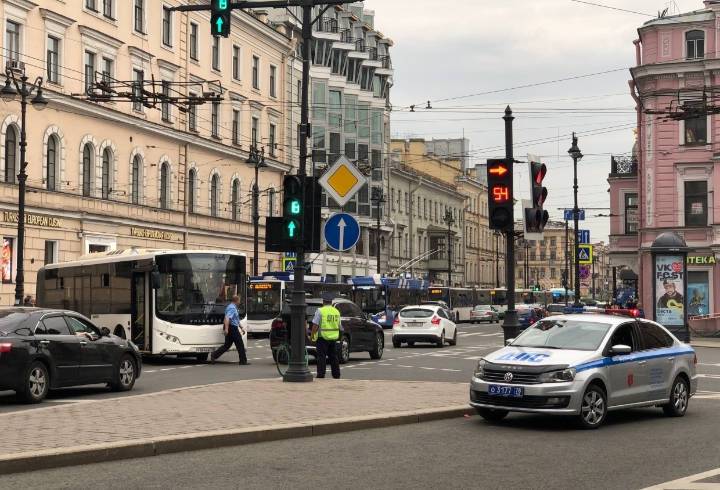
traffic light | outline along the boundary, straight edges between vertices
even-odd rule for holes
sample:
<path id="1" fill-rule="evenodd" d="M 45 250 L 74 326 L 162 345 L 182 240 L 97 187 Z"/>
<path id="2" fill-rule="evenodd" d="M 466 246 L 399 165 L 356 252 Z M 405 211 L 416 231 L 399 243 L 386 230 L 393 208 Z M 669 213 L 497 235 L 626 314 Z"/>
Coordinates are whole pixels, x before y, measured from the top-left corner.
<path id="1" fill-rule="evenodd" d="M 512 160 L 502 159 L 489 159 L 487 162 L 487 171 L 489 206 L 489 223 L 490 229 L 497 230 L 505 230 L 512 229 L 514 220 L 513 213 L 514 200 L 513 199 L 513 177 Z"/>
<path id="2" fill-rule="evenodd" d="M 284 208 L 283 212 L 284 226 L 284 238 L 290 242 L 299 244 L 302 240 L 305 190 L 303 187 L 300 176 L 294 175 L 288 175 L 284 177 L 283 187 L 284 197 Z"/>
<path id="3" fill-rule="evenodd" d="M 305 177 L 305 196 L 303 220 L 304 236 L 304 246 L 306 252 L 321 252 L 321 241 L 320 239 L 322 226 L 321 222 L 322 194 L 321 186 L 317 181 L 318 179 L 314 177 Z"/>
<path id="4" fill-rule="evenodd" d="M 547 173 L 547 168 L 543 163 L 530 161 L 529 163 L 530 189 L 530 207 L 524 208 L 525 233 L 531 233 L 542 234 L 549 217 L 548 212 L 544 210 L 544 203 L 548 194 L 547 188 L 543 187 L 543 181 Z"/>
<path id="5" fill-rule="evenodd" d="M 231 23 L 231 15 L 230 0 L 211 0 L 211 31 L 214 37 L 228 37 L 230 33 Z"/>

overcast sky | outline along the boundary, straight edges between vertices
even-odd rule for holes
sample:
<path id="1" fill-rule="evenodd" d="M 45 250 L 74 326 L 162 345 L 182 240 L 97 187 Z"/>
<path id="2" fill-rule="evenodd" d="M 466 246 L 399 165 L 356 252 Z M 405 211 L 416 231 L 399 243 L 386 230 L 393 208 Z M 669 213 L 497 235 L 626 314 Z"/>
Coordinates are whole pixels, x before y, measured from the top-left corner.
<path id="1" fill-rule="evenodd" d="M 629 154 L 634 142 L 634 103 L 629 94 L 627 69 L 635 63 L 633 40 L 637 38 L 637 28 L 667 7 L 670 14 L 703 9 L 703 0 L 588 0 L 593 2 L 650 14 L 646 16 L 564 0 L 366 0 L 365 6 L 376 11 L 375 27 L 395 42 L 392 52 L 394 71 L 392 137 L 423 137 L 427 139 L 465 136 L 471 140 L 471 153 L 475 162 L 504 155 L 502 111 L 509 103 L 515 112 L 515 159 L 524 160 L 527 153 L 542 155 L 548 167 L 546 184 L 550 193 L 546 205 L 552 219 L 562 219 L 561 207 L 573 207 L 572 161 L 567 154 L 573 130 L 578 133 L 580 149 L 585 155 L 579 166 L 579 207 L 609 208 L 607 176 L 610 170 L 610 154 Z M 585 226 L 591 229 L 592 241 L 607 240 L 609 219 L 593 215 L 609 214 L 609 210 L 588 211 Z M 615 71 L 574 80 L 451 100 L 446 99 L 601 72 Z M 528 198 L 527 167 L 518 163 L 516 167 L 515 195 Z M 431 101 L 433 111 L 417 110 L 426 106 Z M 410 104 L 416 104 L 416 113 L 407 112 Z"/>

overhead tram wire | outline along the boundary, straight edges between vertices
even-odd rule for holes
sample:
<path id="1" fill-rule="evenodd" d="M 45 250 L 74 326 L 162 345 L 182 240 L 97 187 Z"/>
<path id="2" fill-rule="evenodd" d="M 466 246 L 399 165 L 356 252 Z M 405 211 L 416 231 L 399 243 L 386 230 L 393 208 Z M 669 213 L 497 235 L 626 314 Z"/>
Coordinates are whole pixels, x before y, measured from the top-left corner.
<path id="1" fill-rule="evenodd" d="M 659 16 L 652 14 L 631 10 L 599 3 L 591 2 L 584 0 L 570 0 L 571 2 L 589 5 L 622 12 L 635 14 L 643 16 L 656 18 Z"/>

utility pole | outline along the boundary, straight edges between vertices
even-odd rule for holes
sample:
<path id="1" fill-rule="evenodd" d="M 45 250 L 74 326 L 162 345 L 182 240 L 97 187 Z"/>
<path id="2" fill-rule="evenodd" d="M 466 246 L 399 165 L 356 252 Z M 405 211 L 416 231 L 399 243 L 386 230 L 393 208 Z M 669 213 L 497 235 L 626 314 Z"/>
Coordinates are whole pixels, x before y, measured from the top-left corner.
<path id="1" fill-rule="evenodd" d="M 495 235 L 495 287 L 498 288 L 500 287 L 499 274 L 499 240 L 500 234 L 496 230 Z"/>
<path id="2" fill-rule="evenodd" d="M 569 266 L 569 224 L 568 220 L 565 220 L 565 278 L 564 282 L 565 294 L 565 306 L 569 305 L 568 304 Z"/>
<path id="3" fill-rule="evenodd" d="M 447 244 L 448 278 L 448 287 L 452 287 L 452 260 L 451 253 L 452 255 L 451 238 L 451 227 L 455 222 L 451 210 L 447 208 L 444 218 L 444 220 L 448 227 L 447 234 Z"/>
<path id="4" fill-rule="evenodd" d="M 312 12 L 314 7 L 324 7 L 316 20 L 322 16 L 331 6 L 355 3 L 361 0 L 265 0 L 255 1 L 241 0 L 229 4 L 229 10 L 248 8 L 286 8 L 296 6 L 302 7 L 302 30 L 303 50 L 301 104 L 301 116 L 299 136 L 300 155 L 298 173 L 302 187 L 305 187 L 306 182 L 308 151 L 308 139 L 311 134 L 309 122 L 309 91 L 312 45 L 312 26 L 314 22 Z M 306 334 L 305 265 L 305 250 L 304 241 L 300 240 L 295 250 L 297 256 L 291 304 L 291 317 L 290 340 L 291 352 L 289 365 L 283 379 L 287 382 L 305 382 L 312 381 L 313 377 L 307 366 L 305 342 Z M 212 10 L 212 5 L 184 5 L 170 8 L 177 11 L 191 11 Z M 302 235 L 313 232 L 302 227 Z"/>
<path id="5" fill-rule="evenodd" d="M 573 131 L 572 141 L 572 145 L 568 152 L 573 160 L 574 180 L 573 179 L 574 202 L 573 214 L 574 226 L 574 250 L 575 264 L 574 271 L 575 275 L 574 279 L 575 293 L 575 297 L 574 306 L 580 307 L 580 280 L 578 254 L 579 254 L 579 242 L 578 238 L 579 222 L 578 193 L 577 167 L 578 161 L 584 157 L 577 144 L 578 138 Z"/>
<path id="6" fill-rule="evenodd" d="M 381 260 L 380 247 L 381 225 L 381 205 L 387 201 L 385 201 L 382 188 L 372 187 L 373 192 L 372 199 L 376 206 L 376 234 L 375 238 L 376 256 L 376 269 L 378 274 L 381 274 Z"/>
<path id="7" fill-rule="evenodd" d="M 507 299 L 508 307 L 505 316 L 503 326 L 505 340 L 517 337 L 519 325 L 515 305 L 515 266 L 514 249 L 515 245 L 514 234 L 514 212 L 511 212 L 509 223 L 505 231 L 506 235 L 506 277 Z M 503 118 L 505 122 L 505 139 L 506 153 L 505 157 L 509 165 L 513 165 L 514 161 L 513 150 L 513 129 L 512 124 L 514 119 L 510 106 L 507 106 Z"/>
<path id="8" fill-rule="evenodd" d="M 259 169 L 267 167 L 264 156 L 264 148 L 259 152 L 257 147 L 253 146 L 249 149 L 250 153 L 246 163 L 254 167 L 255 177 L 254 183 L 252 189 L 252 209 L 253 233 L 253 275 L 258 277 L 259 247 L 259 185 Z"/>

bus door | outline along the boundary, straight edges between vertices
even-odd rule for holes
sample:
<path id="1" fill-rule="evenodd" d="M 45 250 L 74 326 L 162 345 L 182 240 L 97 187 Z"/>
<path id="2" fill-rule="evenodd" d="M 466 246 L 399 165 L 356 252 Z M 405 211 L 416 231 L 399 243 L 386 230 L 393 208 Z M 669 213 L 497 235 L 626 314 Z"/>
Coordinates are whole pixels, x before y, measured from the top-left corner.
<path id="1" fill-rule="evenodd" d="M 132 297 L 131 306 L 131 338 L 141 351 L 151 351 L 151 344 L 150 327 L 148 319 L 148 305 L 146 300 L 147 296 L 147 272 L 133 272 L 132 276 L 131 293 Z"/>

